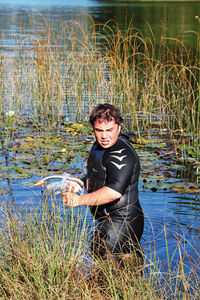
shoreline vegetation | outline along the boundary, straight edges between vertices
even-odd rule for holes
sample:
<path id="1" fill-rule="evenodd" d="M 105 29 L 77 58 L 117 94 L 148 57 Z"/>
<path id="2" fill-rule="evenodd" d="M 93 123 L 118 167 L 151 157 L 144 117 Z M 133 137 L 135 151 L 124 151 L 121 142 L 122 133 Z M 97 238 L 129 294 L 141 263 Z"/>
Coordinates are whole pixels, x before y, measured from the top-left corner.
<path id="1" fill-rule="evenodd" d="M 192 163 L 195 167 L 196 173 L 195 181 L 199 184 L 200 130 L 200 59 L 200 33 L 189 32 L 194 36 L 195 44 L 191 50 L 175 38 L 160 37 L 158 42 L 149 26 L 150 36 L 146 36 L 131 24 L 122 32 L 116 23 L 111 21 L 104 24 L 96 24 L 89 18 L 90 25 L 86 31 L 79 23 L 62 24 L 58 33 L 55 24 L 42 23 L 43 30 L 36 32 L 34 36 L 25 35 L 22 31 L 14 52 L 3 50 L 9 48 L 2 33 L 2 51 L 0 57 L 0 120 L 2 149 L 7 146 L 6 137 L 11 142 L 14 138 L 17 128 L 23 128 L 29 133 L 28 123 L 38 131 L 47 131 L 51 128 L 59 130 L 61 124 L 69 121 L 77 125 L 73 129 L 74 134 L 86 119 L 92 107 L 98 103 L 108 101 L 121 108 L 125 120 L 125 129 L 134 131 L 135 135 L 134 142 L 140 147 L 145 147 L 145 140 L 155 129 L 167 136 L 174 153 L 174 158 L 178 159 L 180 152 L 183 159 L 182 164 Z M 44 199 L 40 207 L 36 210 L 24 212 L 5 201 L 1 206 L 0 247 L 0 291 L 1 299 L 159 299 L 198 299 L 200 293 L 198 269 L 200 261 L 195 261 L 181 250 L 181 240 L 176 240 L 180 259 L 174 267 L 172 261 L 173 257 L 168 256 L 167 271 L 163 271 L 158 261 L 155 248 L 150 262 L 145 256 L 144 266 L 136 268 L 134 263 L 127 264 L 121 269 L 112 262 L 106 263 L 91 260 L 80 252 L 85 250 L 92 229 L 87 227 L 86 216 L 73 218 L 73 214 L 70 209 L 64 213 L 61 206 Z M 167 230 L 164 225 L 166 252 L 168 254 Z M 27 136 L 26 141 L 38 143 L 34 136 Z M 184 262 L 185 257 L 192 264 L 189 271 Z M 89 264 L 95 275 L 87 272 Z M 18 148 L 26 147 L 26 143 L 22 143 Z M 77 226 L 81 223 L 82 232 Z M 45 160 L 51 159 L 45 156 Z"/>
<path id="2" fill-rule="evenodd" d="M 89 242 L 94 224 L 88 225 L 87 210 L 82 215 L 82 209 L 75 212 L 70 208 L 63 210 L 62 204 L 57 202 L 54 198 L 49 199 L 44 198 L 41 206 L 29 212 L 18 210 L 5 202 L 0 215 L 1 222 L 0 237 L 1 252 L 0 261 L 0 291 L 1 299 L 104 299 L 108 300 L 115 299 L 199 299 L 199 278 L 198 271 L 199 263 L 182 250 L 181 235 L 177 241 L 177 250 L 180 256 L 178 261 L 175 265 L 171 256 L 167 258 L 167 271 L 162 269 L 162 263 L 157 260 L 156 249 L 152 255 L 152 259 L 148 259 L 144 254 L 144 264 L 138 264 L 133 254 L 122 257 L 120 265 L 114 262 L 111 258 L 106 261 L 98 260 L 90 255 Z M 168 254 L 168 244 L 167 237 L 168 231 L 164 224 L 164 231 L 166 243 L 166 251 Z M 185 260 L 191 262 L 191 269 L 185 264 Z"/>
<path id="3" fill-rule="evenodd" d="M 180 41 L 175 38 L 169 38 L 163 35 L 157 41 L 149 25 L 149 33 L 147 37 L 130 23 L 127 29 L 122 31 L 115 22 L 111 21 L 104 24 L 94 24 L 92 19 L 88 18 L 88 29 L 84 29 L 81 25 L 75 22 L 71 24 L 66 23 L 59 25 L 49 24 L 44 20 L 39 31 L 33 37 L 21 33 L 15 49 L 8 49 L 2 33 L 2 51 L 0 57 L 0 104 L 1 126 L 7 121 L 9 127 L 10 118 L 6 118 L 10 110 L 14 112 L 12 119 L 13 126 L 27 118 L 29 118 L 46 126 L 58 125 L 66 116 L 72 121 L 85 121 L 91 109 L 96 103 L 108 101 L 120 107 L 126 120 L 128 120 L 128 129 L 133 129 L 137 136 L 138 143 L 141 143 L 141 133 L 150 130 L 155 127 L 167 131 L 172 140 L 180 139 L 192 157 L 199 161 L 200 127 L 200 59 L 200 34 L 196 32 L 185 33 L 194 36 L 194 45 L 189 49 Z M 196 22 L 200 22 L 200 18 L 196 15 Z"/>

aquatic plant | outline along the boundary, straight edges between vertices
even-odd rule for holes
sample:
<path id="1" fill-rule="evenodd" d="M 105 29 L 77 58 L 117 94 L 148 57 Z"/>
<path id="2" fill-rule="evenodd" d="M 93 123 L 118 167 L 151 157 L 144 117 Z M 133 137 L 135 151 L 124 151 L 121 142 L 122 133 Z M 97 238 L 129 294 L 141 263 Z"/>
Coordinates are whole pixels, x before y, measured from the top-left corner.
<path id="1" fill-rule="evenodd" d="M 17 47 L 13 49 L 14 55 L 10 55 L 4 50 L 1 55 L 0 108 L 1 115 L 10 110 L 14 111 L 16 116 L 15 124 L 28 118 L 41 126 L 52 126 L 57 127 L 66 117 L 72 122 L 80 120 L 84 121 L 88 116 L 93 106 L 100 102 L 111 102 L 117 104 L 121 109 L 125 117 L 127 128 L 136 130 L 140 142 L 140 132 L 157 127 L 168 131 L 173 139 L 178 135 L 190 148 L 188 155 L 195 157 L 197 161 L 199 157 L 199 58 L 199 36 L 197 32 L 197 47 L 193 44 L 189 50 L 180 40 L 162 34 L 160 40 L 156 40 L 149 24 L 149 34 L 144 35 L 131 21 L 126 30 L 121 30 L 118 24 L 112 21 L 102 24 L 95 24 L 93 20 L 88 17 L 88 29 L 76 22 L 59 24 L 50 24 L 41 18 L 41 22 L 36 29 L 34 35 L 27 36 L 23 33 L 17 42 Z"/>
<path id="2" fill-rule="evenodd" d="M 168 126 L 174 130 L 183 129 L 193 130 L 195 126 L 195 108 L 197 85 L 196 71 L 199 67 L 199 62 L 194 53 L 178 40 L 161 36 L 160 41 L 156 41 L 150 28 L 152 38 L 146 36 L 131 23 L 125 32 L 121 30 L 117 24 L 111 21 L 104 24 L 95 24 L 91 19 L 88 31 L 78 23 L 62 24 L 60 29 L 57 25 L 44 22 L 42 30 L 29 37 L 29 43 L 32 48 L 26 46 L 26 37 L 18 42 L 18 47 L 12 57 L 2 57 L 2 77 L 1 87 L 6 86 L 1 98 L 1 110 L 5 110 L 6 104 L 17 113 L 31 115 L 48 122 L 49 118 L 54 116 L 55 121 L 68 111 L 80 117 L 89 112 L 91 106 L 100 101 L 107 101 L 114 102 L 122 107 L 125 114 L 132 113 L 136 120 L 132 119 L 133 123 L 137 120 L 140 114 L 146 116 L 146 120 L 140 122 L 140 129 L 144 126 L 149 127 L 152 123 L 152 117 L 156 115 L 161 126 Z M 11 96 L 9 90 L 13 91 Z"/>
<path id="3" fill-rule="evenodd" d="M 51 199 L 44 197 L 42 202 L 38 201 L 37 210 L 34 206 L 31 210 L 19 209 L 5 202 L 1 207 L 0 218 L 1 222 L 0 233 L 0 289 L 1 299 L 58 299 L 62 298 L 69 299 L 85 298 L 90 299 L 130 299 L 134 298 L 141 299 L 191 299 L 198 299 L 199 295 L 198 285 L 199 281 L 198 269 L 198 261 L 191 261 L 191 270 L 188 274 L 183 255 L 189 257 L 182 251 L 183 239 L 180 234 L 173 233 L 177 236 L 177 250 L 181 256 L 174 266 L 174 259 L 168 255 L 168 270 L 162 270 L 162 266 L 157 259 L 156 249 L 152 258 L 145 257 L 148 250 L 144 248 L 144 263 L 137 265 L 133 254 L 123 257 L 120 265 L 111 259 L 106 261 L 100 260 L 91 256 L 89 252 L 89 245 L 93 228 L 93 222 L 88 220 L 87 208 L 80 208 L 75 212 L 72 208 L 64 209 L 59 200 L 53 197 Z M 168 245 L 167 240 L 168 230 L 165 225 L 163 231 L 166 237 L 166 251 L 168 254 Z"/>
<path id="4" fill-rule="evenodd" d="M 197 110 L 197 116 L 196 121 L 197 119 L 196 132 L 196 157 L 198 161 L 200 150 L 200 146 L 199 148 L 200 142 L 200 70 L 198 70 L 198 74 L 197 77 L 199 81 L 198 84 L 198 93 Z M 197 36 L 197 50 L 198 56 L 200 59 L 200 33 L 198 33 Z M 200 20 L 199 16 L 194 17 L 198 20 L 200 26 Z"/>
<path id="5" fill-rule="evenodd" d="M 84 266 L 84 254 L 86 245 L 86 241 L 89 237 L 90 231 L 88 228 L 87 215 L 87 210 L 85 210 L 85 218 L 79 219 L 80 211 L 75 213 L 70 209 L 64 211 L 60 204 L 52 198 L 52 200 L 46 199 L 37 209 L 33 208 L 30 213 L 23 211 L 15 211 L 14 207 L 10 207 L 6 204 L 2 206 L 1 217 L 0 243 L 1 253 L 0 266 L 1 264 L 0 279 L 0 292 L 2 299 L 17 299 L 21 297 L 28 299 L 48 298 L 53 296 L 68 293 L 71 288 L 74 289 L 73 284 L 73 277 L 80 281 L 81 271 Z"/>

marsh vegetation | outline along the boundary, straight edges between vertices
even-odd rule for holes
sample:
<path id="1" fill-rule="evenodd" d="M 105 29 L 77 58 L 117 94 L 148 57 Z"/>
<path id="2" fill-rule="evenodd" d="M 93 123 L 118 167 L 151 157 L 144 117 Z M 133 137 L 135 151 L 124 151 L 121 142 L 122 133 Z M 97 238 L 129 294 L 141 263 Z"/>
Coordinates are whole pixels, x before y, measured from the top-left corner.
<path id="1" fill-rule="evenodd" d="M 177 241 L 177 248 L 179 252 L 179 260 L 175 266 L 169 256 L 168 265 L 168 271 L 164 274 L 154 252 L 154 260 L 150 260 L 145 256 L 143 265 L 136 265 L 134 260 L 129 259 L 123 261 L 123 266 L 120 267 L 112 261 L 99 261 L 91 256 L 88 247 L 92 232 L 92 226 L 88 226 L 87 208 L 84 212 L 84 218 L 81 210 L 74 212 L 69 208 L 64 212 L 61 204 L 53 199 L 44 198 L 41 206 L 27 213 L 21 210 L 17 210 L 5 203 L 1 215 L 0 241 L 1 245 L 0 272 L 0 289 L 1 299 L 103 299 L 130 299 L 134 298 L 141 299 L 199 299 L 199 287 L 198 262 L 191 261 L 193 267 L 188 274 L 184 261 L 187 254 L 182 255 L 181 240 Z M 168 251 L 167 239 L 166 237 L 166 248 Z"/>
<path id="2" fill-rule="evenodd" d="M 56 30 L 53 24 L 43 24 L 44 28 L 33 36 L 24 36 L 22 31 L 15 53 L 11 55 L 7 52 L 1 52 L 0 63 L 1 80 L 0 85 L 0 114 L 5 117 L 5 112 L 14 111 L 13 124 L 28 118 L 44 124 L 57 126 L 67 114 L 71 120 L 84 120 L 95 103 L 108 101 L 117 104 L 122 110 L 125 117 L 129 120 L 129 124 L 136 132 L 140 141 L 140 132 L 156 127 L 167 131 L 172 139 L 178 136 L 190 149 L 190 155 L 199 158 L 199 116 L 200 112 L 199 95 L 199 56 L 200 42 L 198 33 L 190 32 L 196 40 L 196 48 L 190 49 L 178 40 L 161 36 L 160 41 L 156 40 L 150 27 L 151 38 L 145 36 L 131 24 L 125 31 L 121 31 L 116 23 L 111 22 L 95 25 L 91 19 L 91 24 L 86 31 L 80 24 L 62 24 L 60 30 Z M 10 121 L 10 118 L 4 118 L 4 121 Z"/>
<path id="3" fill-rule="evenodd" d="M 22 31 L 14 53 L 1 52 L 0 67 L 1 182 L 13 180 L 23 180 L 24 185 L 31 186 L 37 177 L 62 172 L 67 169 L 77 176 L 81 176 L 92 141 L 91 129 L 86 122 L 91 108 L 100 102 L 110 102 L 116 104 L 122 110 L 125 121 L 123 130 L 132 130 L 134 134 L 132 141 L 141 158 L 142 165 L 141 176 L 142 188 L 154 192 L 160 190 L 178 193 L 191 194 L 195 197 L 195 205 L 199 208 L 199 198 L 200 114 L 200 67 L 199 62 L 200 40 L 199 33 L 192 32 L 188 33 L 194 36 L 197 45 L 195 49 L 189 49 L 179 40 L 162 36 L 158 42 L 149 26 L 151 37 L 147 37 L 130 23 L 126 30 L 120 30 L 117 23 L 111 21 L 104 24 L 96 24 L 90 18 L 90 25 L 86 31 L 79 23 L 62 23 L 59 32 L 53 24 L 42 23 L 43 30 L 36 32 L 34 36 L 27 36 Z M 182 248 L 183 236 L 174 233 L 177 240 L 176 251 L 178 258 L 175 265 L 173 258 L 169 254 L 168 228 L 163 224 L 163 231 L 167 256 L 167 270 L 163 271 L 154 248 L 150 259 L 146 255 L 143 267 L 137 268 L 131 263 L 120 269 L 111 262 L 107 264 L 94 260 L 88 253 L 88 243 L 92 229 L 88 225 L 87 212 L 74 214 L 70 209 L 65 211 L 56 199 L 47 200 L 44 195 L 41 201 L 31 204 L 28 198 L 29 206 L 21 207 L 12 201 L 11 192 L 2 186 L 0 190 L 1 198 L 1 217 L 0 246 L 1 250 L 0 269 L 0 291 L 2 299 L 77 299 L 81 298 L 94 299 L 131 299 L 136 297 L 140 299 L 166 299 L 170 298 L 185 299 L 199 299 L 199 254 L 194 246 L 195 260 Z M 1 43 L 5 43 L 3 34 Z M 188 183 L 184 181 L 187 177 Z"/>

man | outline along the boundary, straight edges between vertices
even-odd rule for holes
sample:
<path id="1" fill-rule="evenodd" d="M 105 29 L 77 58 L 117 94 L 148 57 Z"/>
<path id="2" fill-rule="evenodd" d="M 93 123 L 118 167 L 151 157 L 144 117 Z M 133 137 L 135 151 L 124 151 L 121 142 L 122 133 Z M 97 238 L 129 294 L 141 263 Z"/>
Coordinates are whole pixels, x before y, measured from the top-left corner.
<path id="1" fill-rule="evenodd" d="M 139 252 L 139 242 L 143 233 L 144 219 L 138 196 L 138 181 L 140 169 L 140 163 L 137 155 L 130 143 L 127 136 L 120 133 L 121 131 L 122 118 L 118 109 L 112 105 L 107 103 L 105 104 L 100 104 L 91 112 L 90 121 L 93 127 L 96 140 L 90 152 L 87 165 L 86 186 L 88 193 L 83 195 L 73 194 L 80 189 L 80 185 L 71 182 L 67 192 L 63 193 L 63 202 L 65 206 L 70 206 L 89 205 L 94 218 L 99 221 L 94 235 L 91 248 L 94 254 L 103 257 L 109 255 L 116 256 L 122 253 L 130 253 L 133 251 Z"/>

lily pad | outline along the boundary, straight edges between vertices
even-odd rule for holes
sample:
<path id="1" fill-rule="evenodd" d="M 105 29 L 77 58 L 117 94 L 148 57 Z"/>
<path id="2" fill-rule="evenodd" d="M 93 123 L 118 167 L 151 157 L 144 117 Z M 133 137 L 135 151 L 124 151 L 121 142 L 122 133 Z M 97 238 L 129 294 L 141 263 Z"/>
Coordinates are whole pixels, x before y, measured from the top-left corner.
<path id="1" fill-rule="evenodd" d="M 195 194 L 200 194 L 200 186 L 196 185 L 198 184 L 192 183 L 188 183 L 182 182 L 184 183 L 178 182 L 180 183 L 172 183 L 172 190 L 176 192 L 184 194 L 189 194 L 187 193 L 192 194 L 190 193 Z"/>
<path id="2" fill-rule="evenodd" d="M 145 188 L 149 189 L 154 192 L 159 191 L 157 190 L 161 190 L 165 191 L 170 189 L 171 188 L 171 184 L 169 183 L 158 180 L 156 181 L 148 181 L 143 184 L 143 188 Z"/>
<path id="3" fill-rule="evenodd" d="M 35 155 L 31 154 L 27 154 L 24 153 L 16 155 L 14 159 L 10 161 L 12 162 L 15 163 L 13 162 L 17 163 L 17 162 L 19 163 L 30 164 L 34 162 L 36 158 L 35 159 Z"/>
<path id="4" fill-rule="evenodd" d="M 78 135 L 82 134 L 83 136 L 83 134 L 87 135 L 91 134 L 93 130 L 91 126 L 90 125 L 85 123 L 77 122 L 78 123 L 68 124 L 65 128 L 65 130 L 70 132 L 73 135 Z"/>
<path id="5" fill-rule="evenodd" d="M 193 193 L 194 194 L 200 194 L 200 188 L 197 184 L 193 183 L 179 182 L 170 182 L 159 180 L 154 180 L 148 181 L 145 179 L 143 184 L 143 188 L 146 189 L 148 189 L 154 192 L 156 192 L 160 190 L 167 191 L 167 190 L 171 190 L 178 193 L 187 194 Z"/>
<path id="6" fill-rule="evenodd" d="M 30 178 L 30 175 L 26 173 L 23 174 L 19 173 L 9 173 L 5 174 L 6 173 L 2 174 L 1 173 L 1 177 L 4 177 L 6 179 L 14 179 L 18 180 L 16 179 L 21 179 Z"/>
<path id="7" fill-rule="evenodd" d="M 9 166 L 1 166 L 1 172 L 9 172 L 11 169 Z"/>

